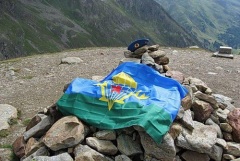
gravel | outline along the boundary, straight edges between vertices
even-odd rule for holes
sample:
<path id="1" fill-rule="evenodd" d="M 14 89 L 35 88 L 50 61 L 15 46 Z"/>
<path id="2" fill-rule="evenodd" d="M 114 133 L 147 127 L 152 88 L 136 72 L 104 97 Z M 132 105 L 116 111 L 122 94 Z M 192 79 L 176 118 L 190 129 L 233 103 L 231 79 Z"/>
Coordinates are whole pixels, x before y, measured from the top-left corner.
<path id="1" fill-rule="evenodd" d="M 1 139 L 0 144 L 4 144 L 11 143 L 23 132 L 25 127 L 22 123 L 27 119 L 32 118 L 36 113 L 53 104 L 61 97 L 64 85 L 72 81 L 74 78 L 79 77 L 91 79 L 94 76 L 105 76 L 113 70 L 118 65 L 120 60 L 124 58 L 123 52 L 127 49 L 125 48 L 88 48 L 84 49 L 80 49 L 51 54 L 38 55 L 0 62 L 0 75 L 1 79 L 0 86 L 0 104 L 9 104 L 17 108 L 22 113 L 17 124 L 10 129 L 11 133 L 8 137 Z M 163 47 L 159 50 L 163 50 L 170 59 L 169 67 L 173 70 L 177 70 L 183 73 L 187 77 L 192 76 L 200 79 L 206 83 L 213 91 L 213 93 L 221 94 L 229 97 L 233 99 L 235 107 L 240 107 L 240 55 L 235 55 L 234 59 L 212 57 L 213 53 L 200 49 L 190 49 L 168 48 Z M 74 64 L 61 64 L 61 59 L 66 57 L 78 57 L 84 61 Z"/>

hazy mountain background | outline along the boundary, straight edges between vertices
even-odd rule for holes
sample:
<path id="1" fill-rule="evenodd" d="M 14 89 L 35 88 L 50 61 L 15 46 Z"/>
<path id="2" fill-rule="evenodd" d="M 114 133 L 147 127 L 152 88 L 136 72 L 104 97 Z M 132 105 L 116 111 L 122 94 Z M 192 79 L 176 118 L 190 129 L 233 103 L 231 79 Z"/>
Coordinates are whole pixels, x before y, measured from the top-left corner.
<path id="1" fill-rule="evenodd" d="M 227 45 L 232 47 L 236 49 L 240 49 L 240 1 L 238 0 L 177 0 L 156 0 L 173 18 L 175 20 L 187 31 L 193 35 L 195 35 L 198 40 L 202 43 L 205 48 L 209 49 L 214 50 L 218 49 L 220 45 Z"/>
<path id="2" fill-rule="evenodd" d="M 196 45 L 208 49 L 215 50 L 221 45 L 229 45 L 235 48 L 239 48 L 240 41 L 239 18 L 240 3 L 236 0 L 213 0 L 209 1 L 205 0 L 198 1 L 192 0 L 167 0 L 169 1 L 161 0 L 0 0 L 0 60 L 29 55 L 39 53 L 54 52 L 75 48 L 102 46 L 126 46 L 135 39 L 142 38 L 149 38 L 152 44 L 159 44 L 163 46 L 186 47 Z"/>

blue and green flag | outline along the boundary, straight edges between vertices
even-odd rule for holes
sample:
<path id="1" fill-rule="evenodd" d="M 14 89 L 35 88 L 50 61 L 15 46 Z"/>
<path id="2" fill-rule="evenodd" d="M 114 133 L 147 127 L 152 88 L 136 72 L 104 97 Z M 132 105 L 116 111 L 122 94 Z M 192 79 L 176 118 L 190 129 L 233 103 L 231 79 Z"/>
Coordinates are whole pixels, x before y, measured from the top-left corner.
<path id="1" fill-rule="evenodd" d="M 91 125 L 101 129 L 116 129 L 128 127 L 135 125 L 138 125 L 144 128 L 147 133 L 158 143 L 160 143 L 163 137 L 169 129 L 177 114 L 180 107 L 181 101 L 187 93 L 187 91 L 181 84 L 174 80 L 163 76 L 153 69 L 143 64 L 127 62 L 120 65 L 101 81 L 99 82 L 87 79 L 79 78 L 73 80 L 61 98 L 57 102 L 58 109 L 65 115 L 74 115 Z"/>

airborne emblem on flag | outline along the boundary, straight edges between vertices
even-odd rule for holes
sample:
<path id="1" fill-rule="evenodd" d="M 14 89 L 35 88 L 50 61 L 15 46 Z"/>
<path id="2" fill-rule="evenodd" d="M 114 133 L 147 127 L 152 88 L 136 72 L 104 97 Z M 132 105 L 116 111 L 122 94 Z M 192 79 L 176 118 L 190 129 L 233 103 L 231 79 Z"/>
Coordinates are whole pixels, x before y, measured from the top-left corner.
<path id="1" fill-rule="evenodd" d="M 113 81 L 106 81 L 102 83 L 96 84 L 101 87 L 101 93 L 102 97 L 99 100 L 103 101 L 108 102 L 108 109 L 111 110 L 115 102 L 117 103 L 124 104 L 124 100 L 132 96 L 135 96 L 136 98 L 141 100 L 146 99 L 149 97 L 144 94 L 140 94 L 142 90 L 136 91 L 137 87 L 137 83 L 132 77 L 127 74 L 123 72 L 120 72 L 120 73 L 114 76 L 113 77 Z"/>

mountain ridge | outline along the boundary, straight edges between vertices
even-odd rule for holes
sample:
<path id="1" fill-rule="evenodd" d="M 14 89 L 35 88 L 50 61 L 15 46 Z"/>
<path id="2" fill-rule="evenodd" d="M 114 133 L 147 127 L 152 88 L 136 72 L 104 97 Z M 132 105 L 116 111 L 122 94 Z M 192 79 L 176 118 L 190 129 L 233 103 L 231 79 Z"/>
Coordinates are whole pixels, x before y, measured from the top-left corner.
<path id="1" fill-rule="evenodd" d="M 83 1 L 74 1 L 46 0 L 40 1 L 34 0 L 30 1 L 24 0 L 19 1 L 15 0 L 5 1 L 7 0 L 0 0 L 0 8 L 2 13 L 0 17 L 0 28 L 1 32 L 0 39 L 0 60 L 29 55 L 34 54 L 39 54 L 47 52 L 56 52 L 68 49 L 87 47 L 121 46 L 125 46 L 135 39 L 142 38 L 149 38 L 152 43 L 157 43 L 163 46 L 169 46 L 184 47 L 194 45 L 201 45 L 194 37 L 189 34 L 170 17 L 163 9 L 160 5 L 153 0 L 142 1 L 138 0 L 121 1 L 117 0 L 109 0 L 99 1 L 95 0 Z"/>

